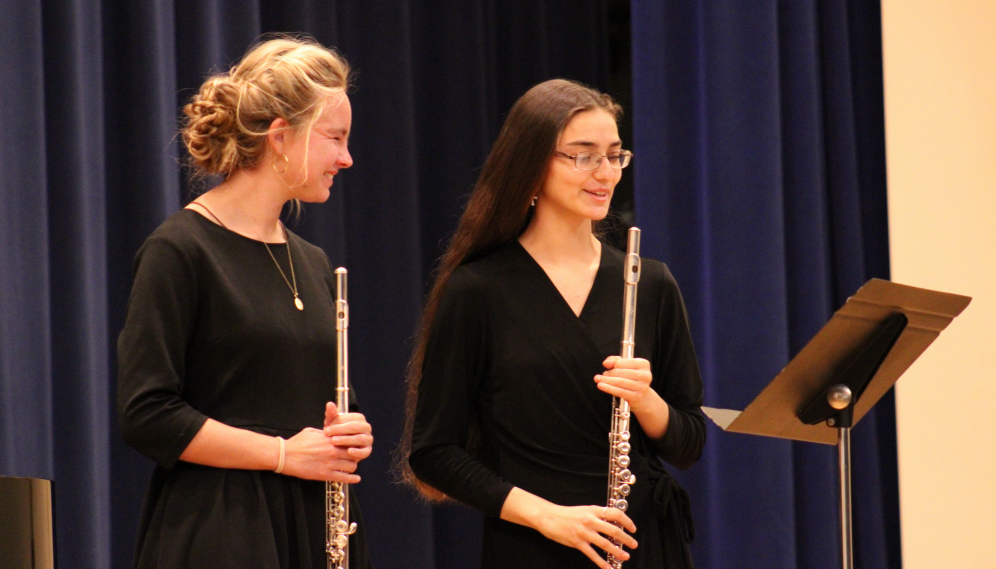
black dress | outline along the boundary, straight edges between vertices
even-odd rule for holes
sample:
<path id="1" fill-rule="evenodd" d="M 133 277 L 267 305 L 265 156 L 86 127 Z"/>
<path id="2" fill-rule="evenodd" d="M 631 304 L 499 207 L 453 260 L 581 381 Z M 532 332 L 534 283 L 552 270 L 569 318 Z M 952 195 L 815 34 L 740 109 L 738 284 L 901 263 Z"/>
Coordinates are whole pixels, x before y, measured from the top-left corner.
<path id="1" fill-rule="evenodd" d="M 593 376 L 604 371 L 604 358 L 620 353 L 624 254 L 603 244 L 600 265 L 580 316 L 576 316 L 543 270 L 516 240 L 484 258 L 458 267 L 445 287 L 429 336 L 418 397 L 410 465 L 419 479 L 486 514 L 482 568 L 574 568 L 594 566 L 582 552 L 553 542 L 535 530 L 499 519 L 506 496 L 515 486 L 561 505 L 602 505 L 606 503 L 611 396 L 597 389 Z M 687 547 L 693 533 L 687 496 L 662 467 L 658 457 L 684 469 L 699 459 L 705 438 L 701 380 L 680 292 L 664 264 L 644 258 L 638 292 L 635 355 L 651 361 L 654 388 L 670 406 L 670 427 L 661 440 L 651 441 L 633 418 L 632 470 L 637 477 L 627 513 L 637 526 L 638 547 L 624 566 L 631 569 L 692 566 Z M 483 449 L 474 455 L 464 449 L 475 424 L 481 429 Z"/>
<path id="2" fill-rule="evenodd" d="M 333 273 L 324 252 L 288 231 L 298 289 L 306 309 L 296 310 L 291 293 L 263 244 L 218 226 L 197 213 L 184 209 L 173 215 L 148 238 L 136 256 L 126 322 L 118 341 L 119 376 L 118 401 L 120 424 L 126 442 L 157 462 L 143 506 L 134 566 L 138 568 L 325 568 L 325 484 L 268 472 L 213 468 L 177 460 L 208 417 L 225 424 L 273 436 L 291 437 L 306 427 L 322 428 L 326 401 L 335 401 L 336 341 Z M 352 568 L 370 566 L 362 532 L 350 543 Z M 287 244 L 269 245 L 288 278 Z M 356 519 L 360 508 L 350 509 Z"/>

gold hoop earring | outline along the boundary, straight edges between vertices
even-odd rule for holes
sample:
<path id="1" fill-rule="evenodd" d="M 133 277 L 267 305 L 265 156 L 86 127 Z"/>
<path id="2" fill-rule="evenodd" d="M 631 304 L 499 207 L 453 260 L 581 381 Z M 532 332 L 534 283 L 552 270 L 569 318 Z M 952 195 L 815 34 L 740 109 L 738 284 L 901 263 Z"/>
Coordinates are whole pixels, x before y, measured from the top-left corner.
<path id="1" fill-rule="evenodd" d="M 289 161 L 288 157 L 284 154 L 279 154 L 281 155 L 276 156 L 272 162 L 271 166 L 274 172 L 280 174 L 286 172 L 287 168 L 289 165 Z M 282 158 L 284 162 L 284 166 L 283 170 L 277 170 L 277 163 L 279 158 Z"/>

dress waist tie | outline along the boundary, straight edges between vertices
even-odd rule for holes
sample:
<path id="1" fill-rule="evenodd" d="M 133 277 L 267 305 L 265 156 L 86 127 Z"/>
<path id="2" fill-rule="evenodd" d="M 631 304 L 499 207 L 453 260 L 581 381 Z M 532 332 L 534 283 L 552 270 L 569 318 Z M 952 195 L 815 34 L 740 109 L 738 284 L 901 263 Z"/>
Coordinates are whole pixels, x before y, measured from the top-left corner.
<path id="1" fill-rule="evenodd" d="M 694 539 L 694 528 L 690 503 L 687 493 L 663 467 L 655 457 L 648 461 L 650 469 L 650 483 L 653 488 L 654 505 L 657 521 L 659 537 L 666 567 L 677 569 L 694 569 L 689 547 Z"/>

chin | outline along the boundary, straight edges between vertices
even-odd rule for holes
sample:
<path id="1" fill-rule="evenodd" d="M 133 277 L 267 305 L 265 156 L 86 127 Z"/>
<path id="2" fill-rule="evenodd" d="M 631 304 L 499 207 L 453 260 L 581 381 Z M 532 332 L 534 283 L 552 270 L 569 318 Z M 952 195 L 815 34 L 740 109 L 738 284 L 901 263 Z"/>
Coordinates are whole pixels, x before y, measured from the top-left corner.
<path id="1" fill-rule="evenodd" d="M 323 188 L 316 191 L 310 192 L 306 195 L 298 196 L 297 200 L 307 203 L 324 203 L 330 198 L 330 188 Z"/>
<path id="2" fill-rule="evenodd" d="M 607 217 L 609 212 L 609 207 L 604 207 L 606 208 L 601 208 L 587 212 L 586 218 L 587 216 L 592 222 L 597 222 L 601 221 Z"/>

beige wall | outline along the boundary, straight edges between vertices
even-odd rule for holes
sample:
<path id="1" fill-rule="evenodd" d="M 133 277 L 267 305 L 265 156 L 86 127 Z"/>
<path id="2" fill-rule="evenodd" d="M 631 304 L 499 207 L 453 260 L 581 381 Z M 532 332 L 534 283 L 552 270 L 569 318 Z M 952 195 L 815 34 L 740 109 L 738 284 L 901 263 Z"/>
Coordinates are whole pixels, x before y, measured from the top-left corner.
<path id="1" fill-rule="evenodd" d="M 883 23 L 889 215 L 893 281 L 972 296 L 972 303 L 898 383 L 897 396 L 902 536 L 905 569 L 964 567 L 996 567 L 996 0 L 882 0 Z"/>

